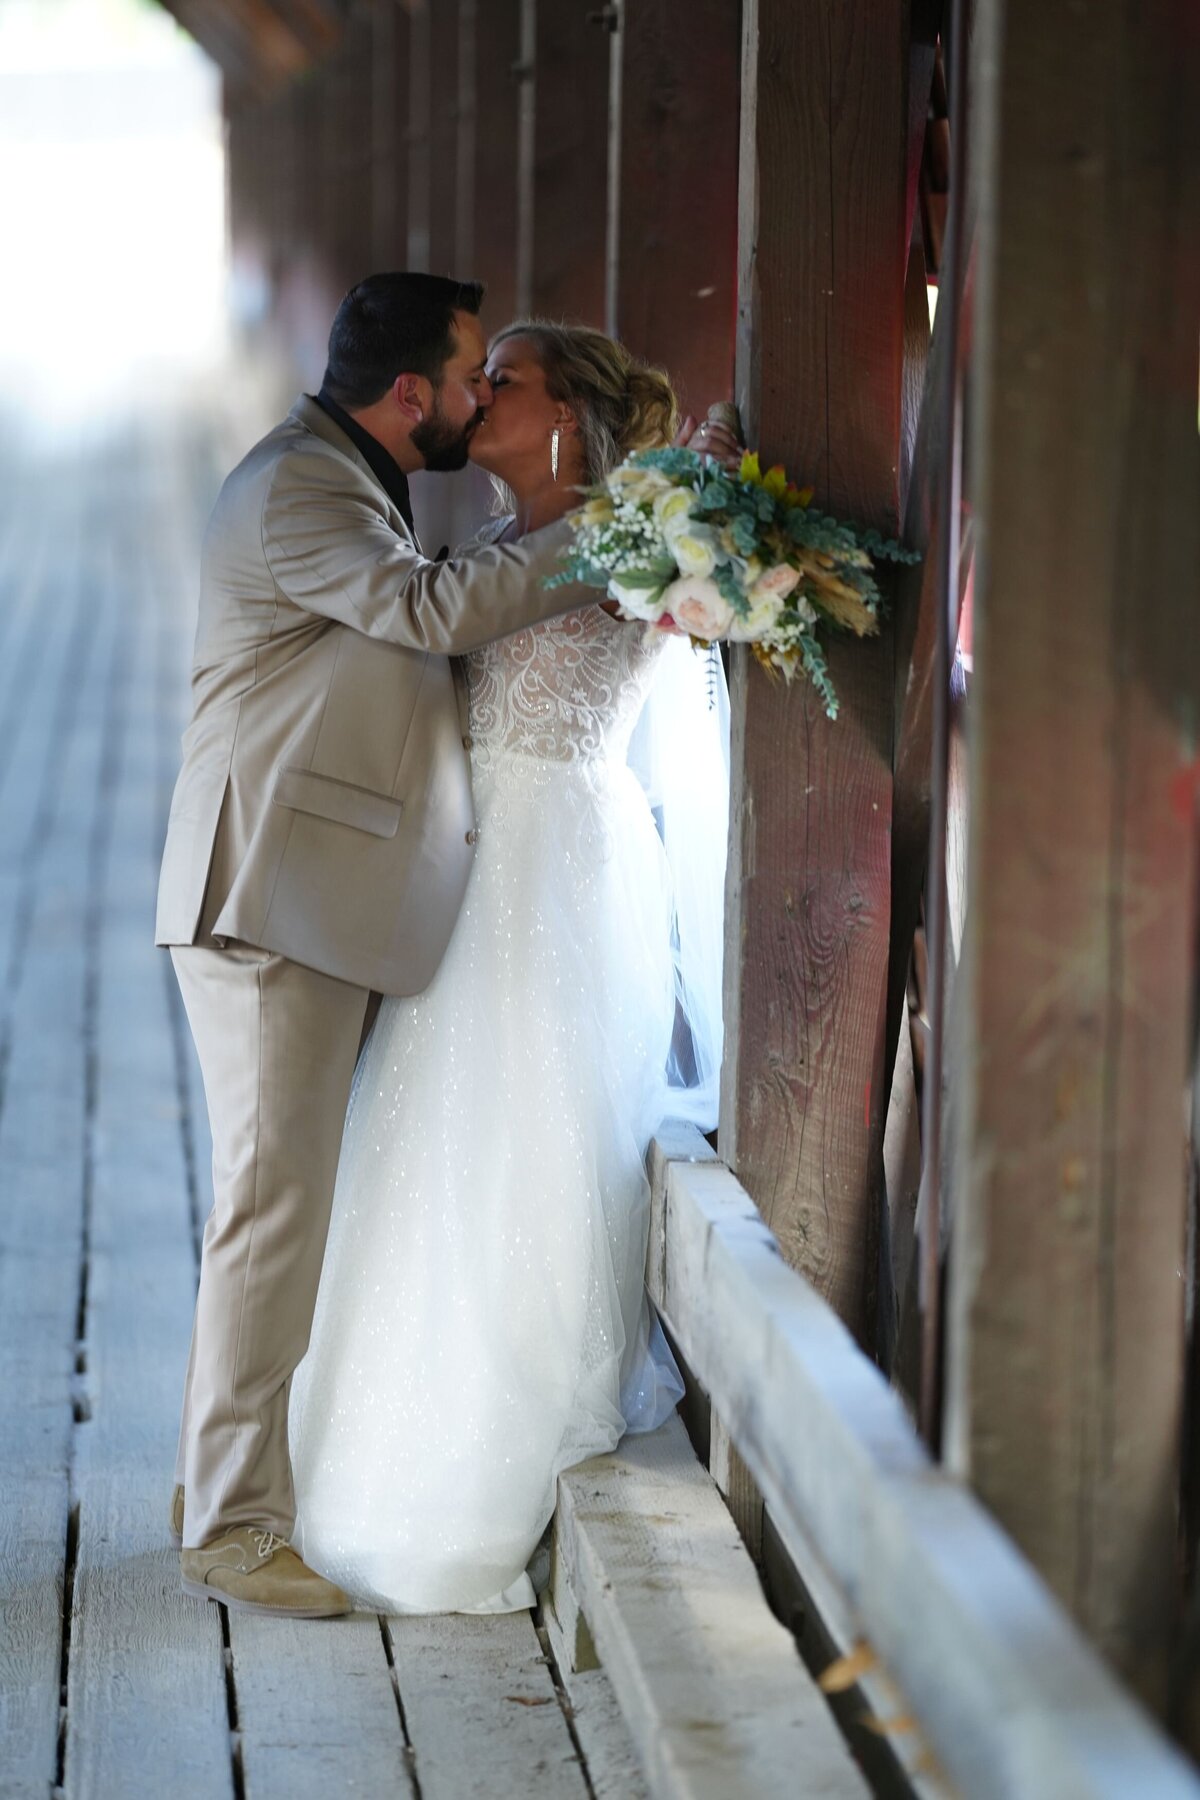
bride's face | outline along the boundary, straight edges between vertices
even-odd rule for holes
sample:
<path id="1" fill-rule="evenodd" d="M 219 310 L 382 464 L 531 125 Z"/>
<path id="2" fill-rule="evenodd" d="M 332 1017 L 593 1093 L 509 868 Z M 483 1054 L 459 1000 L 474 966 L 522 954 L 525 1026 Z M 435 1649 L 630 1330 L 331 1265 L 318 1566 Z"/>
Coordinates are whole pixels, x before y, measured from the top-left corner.
<path id="1" fill-rule="evenodd" d="M 471 438 L 469 459 L 519 492 L 549 476 L 551 461 L 551 438 L 556 427 L 565 436 L 561 454 L 569 456 L 568 443 L 573 444 L 577 429 L 568 409 L 548 395 L 544 373 L 531 340 L 516 335 L 497 343 L 487 361 L 487 375 L 493 391 L 492 403 Z"/>

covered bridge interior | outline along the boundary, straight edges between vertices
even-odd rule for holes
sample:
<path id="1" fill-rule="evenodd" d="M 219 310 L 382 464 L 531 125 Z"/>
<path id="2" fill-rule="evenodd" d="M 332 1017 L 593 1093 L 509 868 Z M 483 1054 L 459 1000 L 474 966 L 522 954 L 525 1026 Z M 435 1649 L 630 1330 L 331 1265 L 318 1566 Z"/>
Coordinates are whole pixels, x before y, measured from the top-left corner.
<path id="1" fill-rule="evenodd" d="M 274 0 L 162 0 L 221 72 L 236 370 L 259 373 L 242 450 L 299 387 L 316 388 L 337 299 L 367 271 L 403 267 L 484 279 L 488 328 L 531 314 L 597 323 L 670 372 L 691 411 L 734 395 L 748 443 L 815 489 L 817 501 L 923 553 L 893 580 L 881 637 L 830 646 L 841 717 L 735 652 L 722 1113 L 714 1144 L 680 1131 L 655 1144 L 649 1285 L 690 1379 L 680 1421 L 564 1477 L 539 1608 L 509 1620 L 349 1618 L 317 1632 L 182 1602 L 162 1520 L 206 1174 L 204 1096 L 146 917 L 184 700 L 196 550 L 221 450 L 161 421 L 75 481 L 66 527 L 33 471 L 10 480 L 7 713 L 9 837 L 0 1135 L 3 1187 L 40 1198 L 0 1216 L 0 1362 L 10 1373 L 0 1470 L 17 1500 L 0 1556 L 12 1584 L 0 1730 L 13 1795 L 386 1793 L 745 1797 L 789 1794 L 1176 1795 L 1200 1793 L 1200 1703 L 1196 966 L 1200 684 L 1198 436 L 1200 37 L 1184 0 L 1053 10 L 1016 0 Z M 415 503 L 427 547 L 465 540 L 488 507 L 472 476 L 424 479 Z M 75 597 L 42 644 L 45 592 Z M 78 1283 L 61 1283 L 63 1242 L 78 1246 Z"/>

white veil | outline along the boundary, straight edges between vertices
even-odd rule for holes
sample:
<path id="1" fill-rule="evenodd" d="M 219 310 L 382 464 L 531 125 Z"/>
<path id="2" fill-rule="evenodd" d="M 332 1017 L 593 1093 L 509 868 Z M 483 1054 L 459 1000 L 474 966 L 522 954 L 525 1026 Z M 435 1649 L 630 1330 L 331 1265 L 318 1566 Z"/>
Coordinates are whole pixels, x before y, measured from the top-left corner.
<path id="1" fill-rule="evenodd" d="M 658 659 L 655 677 L 629 746 L 628 760 L 651 804 L 669 866 L 673 898 L 673 945 L 676 981 L 676 1024 L 666 1080 L 662 1117 L 688 1121 L 709 1132 L 716 1125 L 722 1050 L 722 968 L 724 937 L 724 897 L 729 805 L 729 698 L 722 662 L 715 648 L 706 655 L 681 638 L 672 638 Z"/>

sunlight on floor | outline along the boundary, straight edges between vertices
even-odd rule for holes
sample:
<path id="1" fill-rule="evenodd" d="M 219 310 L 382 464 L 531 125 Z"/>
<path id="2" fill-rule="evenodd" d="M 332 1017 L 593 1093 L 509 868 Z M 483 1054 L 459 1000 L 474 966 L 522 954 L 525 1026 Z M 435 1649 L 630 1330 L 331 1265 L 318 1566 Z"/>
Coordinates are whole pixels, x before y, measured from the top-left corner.
<path id="1" fill-rule="evenodd" d="M 6 277 L 0 288 L 0 405 L 25 415 L 33 435 L 45 438 L 86 435 L 111 412 L 174 398 L 218 367 L 227 347 L 224 155 L 219 73 L 154 0 L 0 0 L 0 237 Z"/>

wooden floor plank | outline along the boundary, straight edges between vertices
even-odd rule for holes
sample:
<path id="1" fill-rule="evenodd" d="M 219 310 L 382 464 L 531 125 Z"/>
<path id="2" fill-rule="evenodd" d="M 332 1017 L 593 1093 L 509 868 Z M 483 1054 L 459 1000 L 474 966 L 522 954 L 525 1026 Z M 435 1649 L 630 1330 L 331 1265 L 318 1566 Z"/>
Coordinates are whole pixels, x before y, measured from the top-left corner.
<path id="1" fill-rule="evenodd" d="M 198 1072 L 166 958 L 152 947 L 153 899 L 167 798 L 174 778 L 194 611 L 197 476 L 166 441 L 90 459 L 55 508 L 44 563 L 36 561 L 37 484 L 22 520 L 25 546 L 0 538 L 0 574 L 24 568 L 27 589 L 0 642 L 0 900 L 0 1791 L 6 1800 L 180 1795 L 196 1800 L 292 1800 L 354 1792 L 452 1800 L 476 1793 L 530 1800 L 641 1800 L 645 1791 L 605 1673 L 564 1671 L 570 1706 L 564 1710 L 530 1614 L 295 1623 L 223 1614 L 183 1597 L 165 1520 L 195 1283 L 198 1228 L 211 1203 L 210 1146 Z M 73 1507 L 64 1768 L 59 1775 L 62 1584 Z"/>
<path id="2" fill-rule="evenodd" d="M 560 1477 L 555 1558 L 566 1571 L 586 1618 L 601 1664 L 611 1678 L 655 1800 L 772 1800 L 778 1795 L 863 1798 L 869 1791 L 823 1699 L 799 1658 L 792 1636 L 770 1613 L 753 1564 L 712 1479 L 697 1459 L 677 1416 L 652 1435 L 627 1438 L 613 1455 L 595 1458 Z"/>
<path id="3" fill-rule="evenodd" d="M 422 1800 L 472 1793 L 470 1769 L 477 1766 L 482 1789 L 506 1793 L 497 1765 L 512 1752 L 514 1793 L 574 1798 L 586 1792 L 573 1747 L 528 1614 L 484 1620 L 394 1620 L 408 1676 L 418 1655 L 413 1631 L 441 1662 L 431 1692 L 426 1692 L 427 1669 L 404 1696 L 405 1711 L 418 1719 L 422 1744 L 415 1755 L 408 1749 L 379 1620 L 368 1614 L 317 1625 L 229 1614 L 229 1632 L 242 1770 L 247 1800 L 300 1800 L 333 1792 L 406 1793 L 417 1770 Z M 185 1019 L 177 1013 L 180 1074 L 188 1110 L 197 1222 L 201 1226 L 212 1203 L 211 1142 L 202 1081 Z M 529 1709 L 507 1695 L 525 1696 L 532 1677 L 537 1705 Z M 462 1742 L 481 1746 L 476 1766 L 461 1752 Z M 548 1701 L 550 1718 L 529 1720 Z M 461 1665 L 454 1658 L 458 1644 L 467 1650 Z M 639 1800 L 631 1787 L 620 1800 Z M 599 1800 L 617 1790 L 596 1790 Z"/>
<path id="4" fill-rule="evenodd" d="M 299 1800 L 333 1793 L 402 1794 L 408 1790 L 408 1757 L 380 1621 L 369 1613 L 331 1622 L 297 1622 L 233 1613 L 227 1625 L 242 1779 L 248 1800 Z M 199 1066 L 169 965 L 162 959 L 164 997 L 174 1037 L 172 1070 L 187 1126 L 188 1177 L 194 1185 L 188 1226 L 195 1258 L 199 1253 L 199 1233 L 212 1203 L 211 1139 Z M 182 640 L 164 660 L 160 696 L 159 806 L 163 817 L 178 762 L 175 737 L 188 690 Z M 160 548 L 170 587 L 177 590 L 195 576 L 184 553 L 188 534 L 182 529 L 169 533 Z M 169 491 L 163 500 L 178 511 L 194 505 L 196 469 L 167 465 L 162 474 Z M 184 1364 L 180 1356 L 173 1371 L 180 1381 Z"/>
<path id="5" fill-rule="evenodd" d="M 416 1796 L 379 1618 L 366 1612 L 331 1621 L 295 1621 L 230 1613 L 229 1625 L 246 1800 L 329 1800 L 330 1795 Z"/>
<path id="6" fill-rule="evenodd" d="M 152 930 L 159 772 L 158 712 L 151 703 L 165 620 L 158 617 L 161 588 L 152 556 L 131 565 L 128 543 L 109 543 L 107 581 L 122 606 L 122 651 L 109 694 L 123 734 L 99 775 L 106 815 L 92 845 L 92 911 L 85 923 L 94 1006 L 90 1074 L 93 1103 L 86 1337 L 89 1422 L 78 1433 L 79 1538 L 71 1638 L 66 1778 L 66 1795 L 158 1799 L 166 1791 L 201 1800 L 228 1800 L 233 1784 L 223 1651 L 218 1611 L 184 1598 L 166 1528 L 182 1375 L 194 1290 L 194 1259 L 166 996 Z M 150 471 L 143 467 L 136 494 L 153 509 Z"/>
<path id="7" fill-rule="evenodd" d="M 650 1800 L 641 1765 L 609 1676 L 601 1666 L 573 1668 L 573 1649 L 551 1603 L 544 1607 L 547 1636 L 570 1707 L 574 1730 L 587 1767 L 594 1800 Z"/>
<path id="8" fill-rule="evenodd" d="M 84 678 L 91 624 L 85 617 L 85 597 L 64 587 L 70 571 L 71 549 L 78 532 L 67 521 L 56 556 L 50 557 L 42 530 L 31 530 L 27 581 L 12 594 L 13 604 L 30 615 L 25 641 L 16 644 L 0 706 L 0 815 L 4 826 L 0 844 L 0 1099 L 10 1051 L 11 1011 L 22 976 L 22 961 L 46 856 L 53 843 L 54 810 L 62 803 L 62 765 L 81 721 L 74 716 L 73 699 Z M 79 799 L 89 791 L 85 780 Z"/>
<path id="9" fill-rule="evenodd" d="M 386 1621 L 422 1800 L 462 1800 L 466 1795 L 487 1794 L 490 1800 L 582 1800 L 588 1788 L 529 1612 L 484 1616 L 454 1615 L 394 1617 Z"/>
<path id="10" fill-rule="evenodd" d="M 0 658 L 0 799 L 6 826 L 18 827 L 15 838 L 7 834 L 0 856 L 4 865 L 13 862 L 28 843 L 27 833 L 19 831 L 23 800 L 26 807 L 34 802 L 39 788 L 35 780 L 32 794 L 22 792 L 22 775 L 28 772 L 28 745 L 39 767 L 50 744 L 46 736 L 53 702 L 46 699 L 54 689 L 59 662 L 72 637 L 73 617 L 70 596 L 62 594 L 62 585 L 70 575 L 70 559 L 63 554 L 60 523 L 52 556 L 44 495 L 24 509 L 20 525 L 10 524 L 5 572 L 0 578 L 0 612 L 4 621 Z M 46 604 L 53 597 L 59 604 Z"/>
<path id="11" fill-rule="evenodd" d="M 29 564 L 43 583 L 33 600 L 47 615 L 46 642 L 12 739 L 8 781 L 0 794 L 0 909 L 4 934 L 3 1086 L 0 1131 L 0 1758 L 6 1797 L 44 1796 L 56 1778 L 60 1715 L 61 1597 L 68 1523 L 74 1357 L 83 1207 L 85 963 L 80 909 L 104 725 L 107 623 L 88 611 L 88 598 L 72 573 L 80 531 L 67 495 L 52 550 L 43 563 L 37 543 L 29 544 Z"/>

